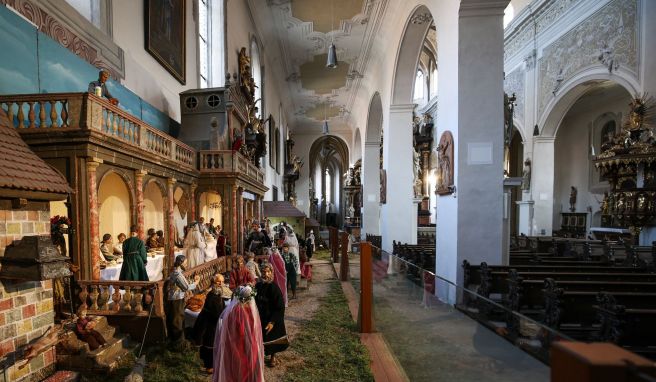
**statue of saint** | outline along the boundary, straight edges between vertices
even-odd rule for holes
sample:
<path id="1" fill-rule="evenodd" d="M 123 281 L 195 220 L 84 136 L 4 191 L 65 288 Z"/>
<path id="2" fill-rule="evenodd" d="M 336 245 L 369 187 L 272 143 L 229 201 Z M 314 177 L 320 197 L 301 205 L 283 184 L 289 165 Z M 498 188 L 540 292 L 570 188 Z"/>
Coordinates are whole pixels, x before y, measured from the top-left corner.
<path id="1" fill-rule="evenodd" d="M 576 209 L 577 193 L 578 192 L 576 188 L 577 187 L 571 186 L 570 199 L 569 197 L 570 209 L 571 212 L 575 212 Z"/>
<path id="2" fill-rule="evenodd" d="M 601 214 L 604 215 L 608 215 L 609 213 L 609 197 L 608 192 L 604 192 L 604 197 L 601 203 Z"/>
<path id="3" fill-rule="evenodd" d="M 528 157 L 524 162 L 522 177 L 521 190 L 526 191 L 530 190 L 531 172 L 531 161 Z"/>

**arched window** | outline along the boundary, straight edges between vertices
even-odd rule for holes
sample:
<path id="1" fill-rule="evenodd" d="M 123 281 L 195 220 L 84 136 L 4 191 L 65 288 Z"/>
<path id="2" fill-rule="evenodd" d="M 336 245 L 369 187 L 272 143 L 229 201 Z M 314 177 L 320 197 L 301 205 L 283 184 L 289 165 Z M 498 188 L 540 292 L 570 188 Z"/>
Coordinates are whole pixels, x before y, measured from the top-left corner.
<path id="1" fill-rule="evenodd" d="M 199 88 L 216 87 L 223 86 L 225 67 L 224 60 L 224 20 L 224 0 L 198 0 L 198 52 Z"/>
<path id="2" fill-rule="evenodd" d="M 262 79 L 262 72 L 260 56 L 259 51 L 259 47 L 256 40 L 254 38 L 251 42 L 251 66 L 252 75 L 256 85 L 254 98 L 257 100 L 262 98 L 262 90 L 263 86 Z M 264 111 L 263 100 L 261 100 L 259 106 L 257 116 L 261 118 L 262 114 Z"/>
<path id="3" fill-rule="evenodd" d="M 418 69 L 416 74 L 415 81 L 414 90 L 414 94 L 413 99 L 415 100 L 419 100 L 423 99 L 424 95 L 424 76 L 423 72 L 419 69 Z"/>
<path id="4" fill-rule="evenodd" d="M 326 189 L 325 187 L 326 193 L 325 198 L 327 203 L 333 202 L 332 201 L 332 187 L 331 174 L 328 168 L 325 171 L 325 181 Z"/>
<path id="5" fill-rule="evenodd" d="M 430 76 L 430 83 L 429 88 L 430 86 L 430 97 L 431 99 L 437 96 L 438 78 L 437 66 L 434 66 Z"/>

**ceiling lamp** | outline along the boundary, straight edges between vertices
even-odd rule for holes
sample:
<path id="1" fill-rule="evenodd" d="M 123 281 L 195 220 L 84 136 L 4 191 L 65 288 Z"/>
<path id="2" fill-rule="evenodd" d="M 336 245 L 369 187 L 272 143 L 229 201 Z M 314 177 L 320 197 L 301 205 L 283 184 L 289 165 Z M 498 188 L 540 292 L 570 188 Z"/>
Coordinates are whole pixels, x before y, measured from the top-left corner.
<path id="1" fill-rule="evenodd" d="M 326 108 L 326 104 L 324 102 L 324 120 L 322 130 L 323 135 L 328 135 L 329 133 L 329 129 L 328 125 Z"/>
<path id="2" fill-rule="evenodd" d="M 334 33 L 331 39 L 331 43 L 328 49 L 326 68 L 336 68 L 338 65 L 336 55 L 336 49 L 334 43 Z M 331 34 L 334 30 L 334 20 L 333 7 L 333 3 L 331 0 Z"/>

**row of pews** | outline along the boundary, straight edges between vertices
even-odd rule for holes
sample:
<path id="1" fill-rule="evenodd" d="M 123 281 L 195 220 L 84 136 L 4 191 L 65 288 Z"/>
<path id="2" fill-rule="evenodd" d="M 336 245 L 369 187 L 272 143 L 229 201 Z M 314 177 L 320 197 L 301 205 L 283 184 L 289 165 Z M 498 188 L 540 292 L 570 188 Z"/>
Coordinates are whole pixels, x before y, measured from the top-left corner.
<path id="1" fill-rule="evenodd" d="M 435 266 L 436 246 L 433 235 L 433 241 L 428 241 L 416 244 L 410 244 L 393 241 L 393 254 L 425 270 L 435 273 Z"/>
<path id="2" fill-rule="evenodd" d="M 484 264 L 474 265 L 465 260 L 463 264 L 463 286 L 484 298 L 467 293 L 463 294 L 463 311 L 471 313 L 480 321 L 503 323 L 509 332 L 518 335 L 522 328 L 521 317 L 515 314 L 508 314 L 508 310 L 520 313 L 574 339 L 585 341 L 610 341 L 656 360 L 656 242 L 651 246 L 635 246 L 625 242 L 608 242 L 578 239 L 518 237 L 512 240 L 508 267 Z M 485 299 L 495 302 L 509 310 L 499 309 Z"/>

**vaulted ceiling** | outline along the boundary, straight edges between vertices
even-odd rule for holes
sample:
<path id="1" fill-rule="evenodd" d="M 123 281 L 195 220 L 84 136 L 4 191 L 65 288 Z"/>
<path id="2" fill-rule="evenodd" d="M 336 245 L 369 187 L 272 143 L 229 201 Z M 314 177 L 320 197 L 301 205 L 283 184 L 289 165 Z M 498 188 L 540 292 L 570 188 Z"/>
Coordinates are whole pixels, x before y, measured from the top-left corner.
<path id="1" fill-rule="evenodd" d="M 249 7 L 263 39 L 261 43 L 274 68 L 267 68 L 267 77 L 278 76 L 286 83 L 287 94 L 282 94 L 290 103 L 294 113 L 290 124 L 295 132 L 320 132 L 324 118 L 328 118 L 331 131 L 350 129 L 345 122 L 353 104 L 360 81 L 366 75 L 370 49 L 382 18 L 386 0 L 249 0 Z M 337 48 L 338 68 L 326 68 L 327 50 L 332 41 Z"/>

